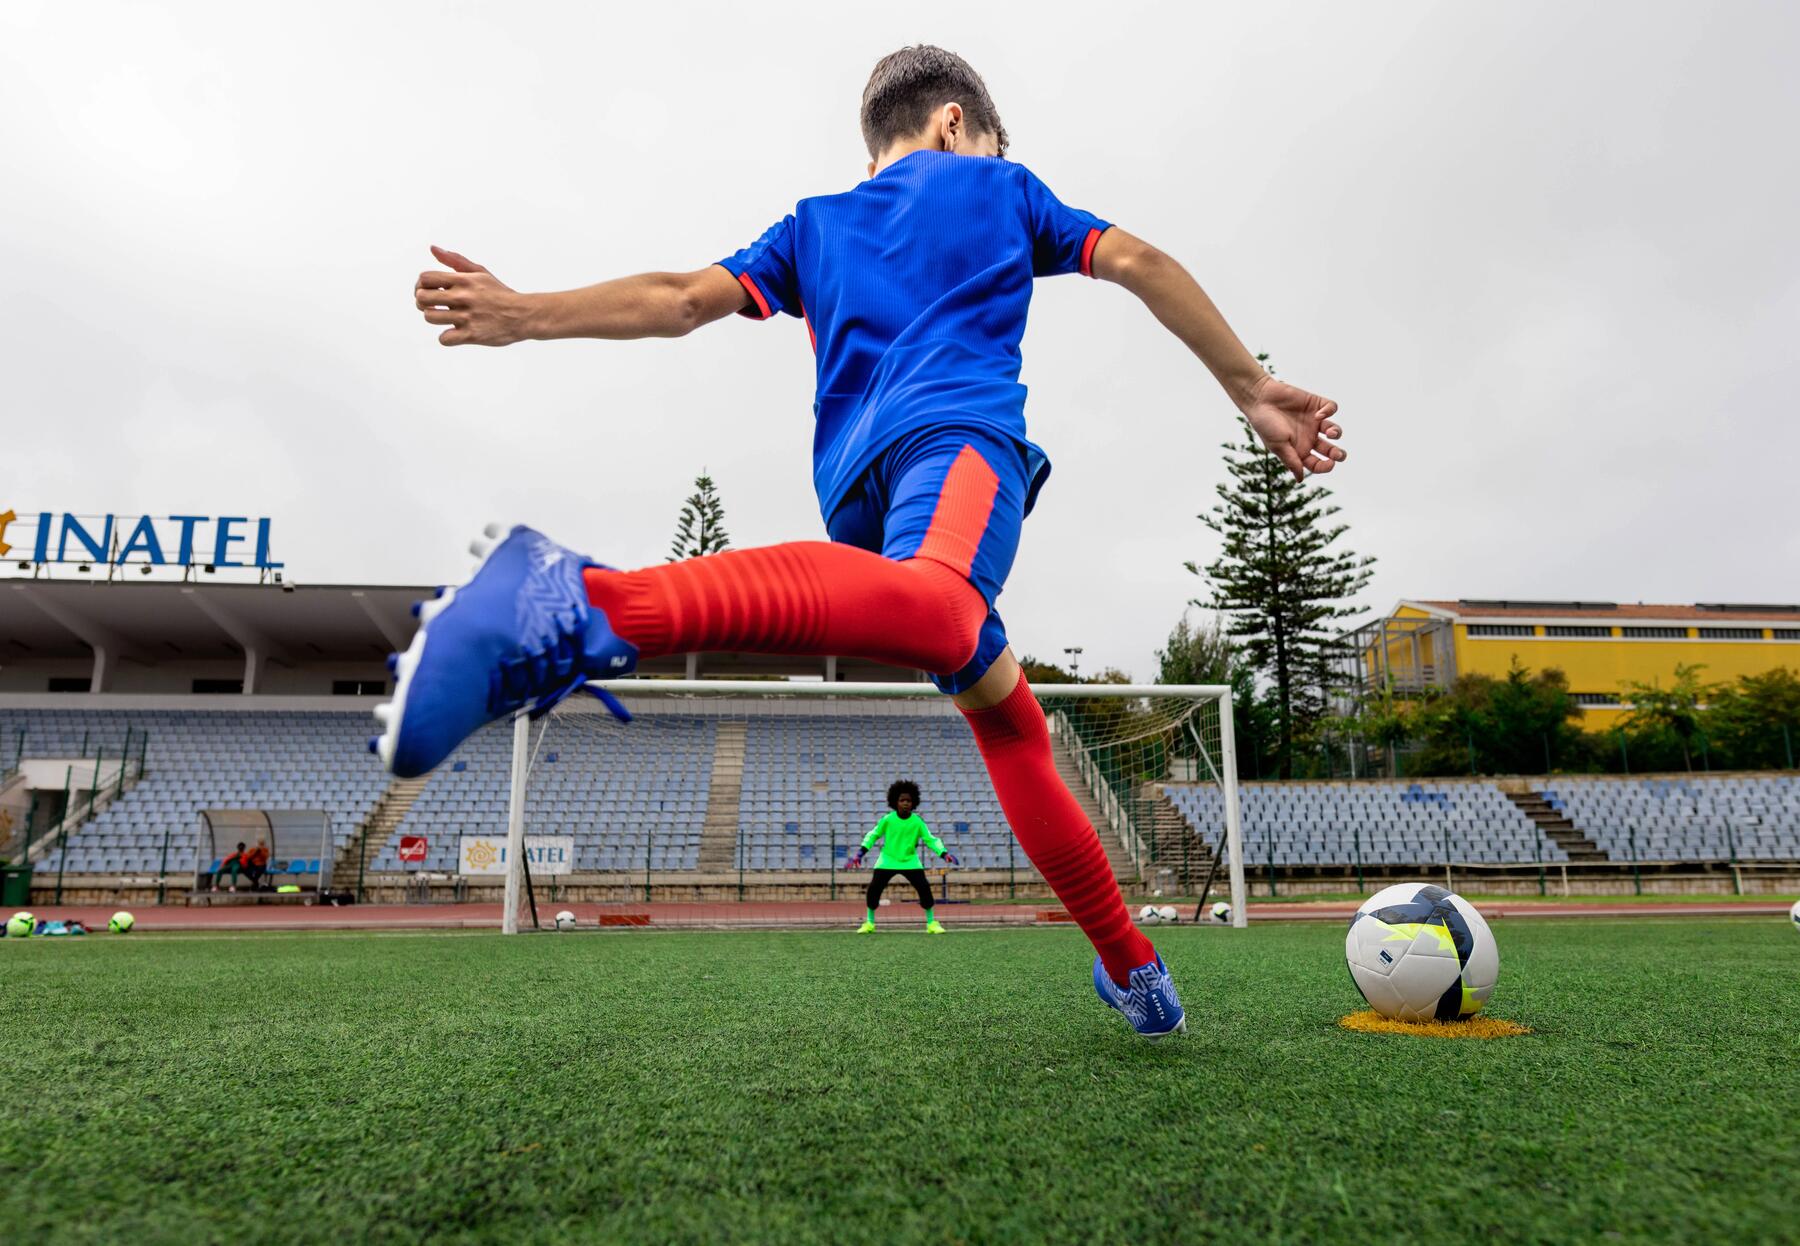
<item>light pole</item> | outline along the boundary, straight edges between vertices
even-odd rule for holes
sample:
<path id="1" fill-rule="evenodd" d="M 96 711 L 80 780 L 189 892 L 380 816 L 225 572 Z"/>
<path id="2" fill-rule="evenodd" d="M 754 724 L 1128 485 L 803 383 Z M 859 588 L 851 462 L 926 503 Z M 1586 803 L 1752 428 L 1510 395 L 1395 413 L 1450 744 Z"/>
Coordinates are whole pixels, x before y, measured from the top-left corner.
<path id="1" fill-rule="evenodd" d="M 1070 672 L 1073 682 L 1080 682 L 1079 675 L 1079 665 L 1080 657 L 1084 650 L 1082 646 L 1064 647 L 1063 651 L 1070 661 Z"/>

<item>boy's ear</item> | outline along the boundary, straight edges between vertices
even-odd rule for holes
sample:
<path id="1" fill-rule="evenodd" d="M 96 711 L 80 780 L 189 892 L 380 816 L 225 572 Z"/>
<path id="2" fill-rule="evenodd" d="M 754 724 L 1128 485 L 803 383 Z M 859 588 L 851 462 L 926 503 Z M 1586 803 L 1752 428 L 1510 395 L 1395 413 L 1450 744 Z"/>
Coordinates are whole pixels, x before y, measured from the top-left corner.
<path id="1" fill-rule="evenodd" d="M 940 111 L 937 120 L 937 136 L 942 150 L 949 152 L 954 151 L 966 133 L 963 111 L 959 103 L 951 102 L 944 105 Z"/>

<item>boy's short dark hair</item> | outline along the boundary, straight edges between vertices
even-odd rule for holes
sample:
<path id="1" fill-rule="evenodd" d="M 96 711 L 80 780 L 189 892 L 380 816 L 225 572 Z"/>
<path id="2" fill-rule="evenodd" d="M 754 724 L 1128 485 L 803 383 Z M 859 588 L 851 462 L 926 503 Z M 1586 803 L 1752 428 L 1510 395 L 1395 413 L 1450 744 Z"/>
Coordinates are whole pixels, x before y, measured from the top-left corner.
<path id="1" fill-rule="evenodd" d="M 910 796 L 914 809 L 918 808 L 921 802 L 920 791 L 916 783 L 910 780 L 899 780 L 890 785 L 887 794 L 887 804 L 890 809 L 897 809 L 899 799 L 902 794 Z"/>
<path id="2" fill-rule="evenodd" d="M 871 157 L 877 159 L 894 141 L 917 134 L 939 108 L 952 101 L 961 105 L 970 129 L 995 136 L 1001 156 L 1007 151 L 1008 136 L 992 99 L 978 73 L 958 55 L 933 45 L 917 45 L 900 49 L 882 58 L 873 69 L 861 101 L 861 129 Z"/>

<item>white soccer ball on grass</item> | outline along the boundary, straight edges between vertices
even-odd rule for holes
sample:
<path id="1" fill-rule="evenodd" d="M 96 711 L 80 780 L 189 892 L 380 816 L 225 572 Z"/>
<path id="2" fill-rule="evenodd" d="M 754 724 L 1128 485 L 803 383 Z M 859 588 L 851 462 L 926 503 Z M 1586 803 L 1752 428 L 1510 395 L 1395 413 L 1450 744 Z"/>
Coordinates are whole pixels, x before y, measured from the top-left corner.
<path id="1" fill-rule="evenodd" d="M 1789 915 L 1796 929 L 1800 931 L 1800 901 L 1796 901 L 1790 909 Z"/>
<path id="2" fill-rule="evenodd" d="M 27 911 L 18 911 L 6 923 L 5 932 L 7 937 L 16 938 L 31 937 L 35 928 L 35 920 L 34 915 Z"/>
<path id="3" fill-rule="evenodd" d="M 1179 923 L 1179 912 L 1175 905 L 1164 905 L 1159 907 L 1157 911 L 1161 922 L 1170 924 Z"/>
<path id="4" fill-rule="evenodd" d="M 1352 919 L 1346 936 L 1346 957 L 1351 975 L 1368 1004 L 1381 1016 L 1404 1021 L 1451 1021 L 1472 1016 L 1485 1004 L 1496 984 L 1499 964 L 1497 946 L 1488 925 L 1477 910 L 1464 899 L 1439 886 L 1409 882 L 1385 888 L 1364 902 Z"/>
<path id="5" fill-rule="evenodd" d="M 132 913 L 121 910 L 112 915 L 108 924 L 109 931 L 116 934 L 128 934 L 134 929 L 135 919 Z"/>
<path id="6" fill-rule="evenodd" d="M 553 920 L 557 931 L 569 931 L 576 928 L 577 920 L 575 915 L 569 910 L 563 910 L 556 913 Z"/>
<path id="7" fill-rule="evenodd" d="M 1212 922 L 1223 924 L 1228 924 L 1231 919 L 1231 905 L 1227 902 L 1221 901 L 1213 904 L 1210 911 Z"/>
<path id="8" fill-rule="evenodd" d="M 1138 918 L 1141 925 L 1159 925 L 1162 919 L 1160 911 L 1156 905 L 1144 905 L 1140 911 Z"/>

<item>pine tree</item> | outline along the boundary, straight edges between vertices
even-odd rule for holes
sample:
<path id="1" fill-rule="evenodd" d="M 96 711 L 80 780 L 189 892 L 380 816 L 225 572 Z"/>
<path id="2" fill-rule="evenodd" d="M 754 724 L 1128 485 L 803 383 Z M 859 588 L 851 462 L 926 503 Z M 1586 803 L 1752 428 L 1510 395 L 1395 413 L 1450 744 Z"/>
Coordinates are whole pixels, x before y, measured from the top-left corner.
<path id="1" fill-rule="evenodd" d="M 1187 570 L 1210 579 L 1211 597 L 1192 603 L 1225 613 L 1228 631 L 1247 661 L 1269 685 L 1278 735 L 1276 759 L 1280 776 L 1291 777 L 1294 740 L 1323 714 L 1332 657 L 1338 643 L 1335 623 L 1361 613 L 1349 600 L 1367 586 L 1375 559 L 1330 549 L 1348 527 L 1328 522 L 1340 509 L 1327 503 L 1331 493 L 1317 485 L 1297 482 L 1243 420 L 1243 441 L 1223 445 L 1230 480 L 1216 488 L 1222 502 L 1198 517 L 1224 540 L 1219 558 L 1203 569 L 1189 561 Z"/>
<path id="2" fill-rule="evenodd" d="M 730 538 L 724 526 L 724 509 L 713 480 L 704 470 L 694 481 L 696 491 L 684 503 L 671 546 L 671 554 L 667 561 L 674 562 L 719 552 L 729 548 Z"/>

